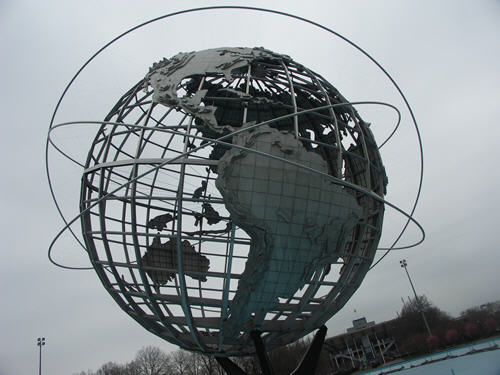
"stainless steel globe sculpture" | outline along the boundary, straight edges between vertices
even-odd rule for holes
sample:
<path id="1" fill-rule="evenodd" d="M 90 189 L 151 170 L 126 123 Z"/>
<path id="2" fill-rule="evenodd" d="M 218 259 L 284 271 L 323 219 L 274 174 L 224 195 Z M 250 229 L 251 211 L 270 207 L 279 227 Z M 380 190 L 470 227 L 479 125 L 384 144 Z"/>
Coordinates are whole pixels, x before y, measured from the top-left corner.
<path id="1" fill-rule="evenodd" d="M 250 331 L 258 329 L 268 350 L 292 342 L 321 326 L 340 310 L 360 285 L 374 258 L 382 229 L 384 205 L 373 196 L 384 197 L 387 179 L 378 149 L 368 123 L 363 121 L 353 106 L 324 78 L 286 56 L 261 48 L 218 48 L 198 52 L 182 53 L 154 64 L 147 75 L 119 99 L 103 121 L 89 151 L 82 179 L 80 204 L 82 232 L 92 264 L 106 289 L 125 312 L 151 332 L 185 349 L 224 356 L 242 355 L 254 352 Z"/>

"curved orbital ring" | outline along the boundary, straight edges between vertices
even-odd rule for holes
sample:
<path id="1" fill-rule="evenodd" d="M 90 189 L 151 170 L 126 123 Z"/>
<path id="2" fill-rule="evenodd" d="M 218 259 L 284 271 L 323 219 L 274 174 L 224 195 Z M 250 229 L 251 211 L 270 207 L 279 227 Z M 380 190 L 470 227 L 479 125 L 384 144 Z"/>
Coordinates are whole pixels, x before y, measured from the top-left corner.
<path id="1" fill-rule="evenodd" d="M 72 224 L 79 219 L 84 212 L 80 212 L 80 214 L 68 221 L 64 215 L 55 195 L 51 178 L 49 164 L 49 146 L 51 145 L 62 155 L 78 165 L 84 166 L 59 148 L 50 138 L 52 131 L 59 127 L 74 124 L 97 124 L 101 125 L 108 122 L 98 121 L 77 121 L 55 124 L 55 118 L 65 96 L 82 71 L 102 52 L 120 39 L 136 30 L 158 21 L 184 14 L 216 10 L 233 9 L 269 13 L 294 19 L 311 25 L 328 32 L 347 43 L 368 58 L 389 80 L 404 102 L 409 113 L 417 136 L 420 160 L 419 182 L 417 192 L 411 210 L 407 213 L 379 196 L 357 186 L 329 175 L 323 175 L 336 184 L 345 186 L 369 196 L 381 203 L 386 204 L 407 217 L 407 221 L 397 237 L 389 247 L 376 249 L 386 251 L 370 268 L 374 267 L 392 250 L 405 249 L 417 246 L 425 240 L 425 233 L 421 225 L 413 218 L 421 193 L 423 181 L 423 147 L 419 129 L 412 109 L 400 87 L 388 72 L 368 53 L 352 41 L 335 31 L 309 19 L 284 12 L 265 8 L 245 6 L 208 6 L 174 12 L 154 18 L 128 29 L 107 43 L 91 56 L 78 70 L 66 86 L 57 102 L 50 121 L 45 153 L 47 177 L 52 198 L 65 225 L 58 233 L 49 246 L 48 255 L 51 262 L 60 267 L 70 269 L 94 269 L 90 267 L 73 267 L 60 264 L 53 260 L 51 253 L 55 243 L 67 229 L 81 246 L 86 250 L 85 246 L 71 228 Z M 282 119 L 296 116 L 306 113 L 336 106 L 330 105 L 287 115 L 268 121 L 256 124 L 249 128 L 245 128 L 215 140 L 210 138 L 208 144 L 225 144 L 224 139 L 242 131 L 257 127 Z M 421 239 L 414 243 L 407 246 L 395 247 L 405 232 L 411 221 L 421 230 Z M 386 144 L 398 129 L 401 118 L 400 111 L 389 103 L 373 102 L 353 102 L 349 105 L 362 104 L 376 104 L 390 107 L 396 110 L 398 114 L 398 122 L 389 136 L 380 144 L 379 149 Z M 172 161 L 172 160 L 160 164 L 120 186 L 97 201 L 89 209 L 103 199 L 136 180 L 162 167 Z M 298 167 L 308 169 L 308 168 L 284 159 L 280 161 L 293 164 Z M 141 127 L 139 125 L 117 123 L 116 125 Z M 178 158 L 187 156 L 195 150 L 191 150 Z M 251 149 L 244 149 L 250 152 L 259 152 Z M 191 135 L 190 137 L 202 139 L 204 138 Z M 230 145 L 237 148 L 242 146 Z"/>

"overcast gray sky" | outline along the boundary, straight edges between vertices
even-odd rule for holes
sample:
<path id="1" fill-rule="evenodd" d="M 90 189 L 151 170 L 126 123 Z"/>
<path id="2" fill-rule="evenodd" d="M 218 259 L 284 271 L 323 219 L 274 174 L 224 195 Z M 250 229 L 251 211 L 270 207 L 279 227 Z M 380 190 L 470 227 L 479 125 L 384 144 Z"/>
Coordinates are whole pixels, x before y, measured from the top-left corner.
<path id="1" fill-rule="evenodd" d="M 341 312 L 330 320 L 328 336 L 342 333 L 352 320 L 362 315 L 377 322 L 392 318 L 401 307 L 401 298 L 412 293 L 398 260 L 406 257 L 417 291 L 427 295 L 432 302 L 453 315 L 471 306 L 500 299 L 498 270 L 500 258 L 497 240 L 500 178 L 499 168 L 500 70 L 500 2 L 495 0 L 463 1 L 287 1 L 253 1 L 251 5 L 267 7 L 307 17 L 344 34 L 372 54 L 397 80 L 412 105 L 422 133 L 425 159 L 424 186 L 416 217 L 426 230 L 427 240 L 415 249 L 390 253 L 365 279 L 359 290 Z M 87 1 L 83 2 L 2 0 L 0 4 L 0 37 L 3 53 L 0 62 L 3 88 L 1 154 L 2 160 L 1 209 L 2 260 L 0 267 L 2 290 L 0 361 L 0 375 L 22 375 L 37 372 L 38 360 L 36 337 L 46 336 L 43 371 L 55 375 L 71 374 L 83 370 L 96 369 L 106 361 L 128 362 L 143 345 L 155 345 L 168 352 L 176 348 L 149 333 L 121 311 L 101 285 L 94 271 L 65 271 L 50 264 L 45 251 L 62 224 L 49 195 L 44 166 L 45 139 L 51 114 L 62 90 L 81 64 L 102 45 L 128 28 L 149 19 L 178 10 L 201 6 L 199 1 Z M 290 56 L 324 76 L 351 100 L 388 100 L 405 109 L 383 76 L 363 57 L 328 34 L 295 21 L 263 13 L 224 11 L 185 15 L 143 30 L 110 49 L 92 65 L 75 85 L 63 106 L 59 120 L 102 119 L 120 95 L 145 75 L 152 62 L 179 52 L 224 46 L 262 46 Z M 418 174 L 417 142 L 406 111 L 401 131 L 381 152 L 389 177 L 388 200 L 409 211 L 416 191 Z M 57 191 L 68 217 L 77 214 L 80 171 L 55 159 L 54 170 Z M 72 239 L 66 236 L 57 244 L 55 258 L 71 265 L 88 265 L 85 255 Z M 394 117 L 391 113 L 360 109 L 379 141 L 389 133 Z M 403 221 L 401 216 L 388 209 L 382 247 L 389 244 Z M 86 152 L 82 131 L 57 135 L 72 150 Z M 418 232 L 411 227 L 401 244 L 417 241 Z M 202 5 L 246 5 L 242 2 L 204 1 Z"/>

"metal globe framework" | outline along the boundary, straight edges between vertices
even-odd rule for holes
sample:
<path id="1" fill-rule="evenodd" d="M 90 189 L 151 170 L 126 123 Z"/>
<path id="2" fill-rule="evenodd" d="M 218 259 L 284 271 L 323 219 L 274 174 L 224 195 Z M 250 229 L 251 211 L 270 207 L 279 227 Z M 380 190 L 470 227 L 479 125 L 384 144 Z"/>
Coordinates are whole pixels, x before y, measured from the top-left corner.
<path id="1" fill-rule="evenodd" d="M 252 58 L 215 69 L 198 69 L 178 80 L 173 87 L 154 81 L 158 74 L 167 76 L 191 60 L 187 53 L 154 64 L 149 73 L 120 98 L 99 126 L 85 162 L 82 178 L 79 216 L 66 224 L 68 229 L 79 217 L 85 246 L 92 264 L 105 288 L 124 311 L 152 333 L 185 349 L 224 356 L 242 355 L 254 352 L 250 331 L 257 329 L 263 333 L 262 338 L 268 349 L 288 344 L 323 325 L 345 304 L 360 285 L 373 262 L 382 230 L 387 179 L 379 151 L 369 125 L 359 115 L 354 104 L 344 98 L 335 87 L 321 76 L 287 56 L 256 48 L 238 50 L 243 53 L 255 52 Z M 299 288 L 285 297 L 277 291 L 275 302 L 228 328 L 225 324 L 234 314 L 231 309 L 247 276 L 253 237 L 239 223 L 220 188 L 221 160 L 236 151 L 295 171 L 302 180 L 319 177 L 360 207 L 355 222 L 335 238 L 339 238 L 334 254 L 310 263 L 315 265 Z M 326 170 L 320 171 L 299 161 L 259 151 L 251 142 L 237 143 L 238 136 L 248 137 L 263 130 L 283 134 L 305 152 L 324 161 Z M 231 54 L 232 49 L 217 49 Z"/>

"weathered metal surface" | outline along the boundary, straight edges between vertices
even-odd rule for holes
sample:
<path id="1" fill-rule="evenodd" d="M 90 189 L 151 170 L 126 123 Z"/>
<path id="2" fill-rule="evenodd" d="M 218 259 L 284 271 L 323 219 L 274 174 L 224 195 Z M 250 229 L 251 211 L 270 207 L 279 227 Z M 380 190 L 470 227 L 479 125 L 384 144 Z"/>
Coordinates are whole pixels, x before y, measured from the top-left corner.
<path id="1" fill-rule="evenodd" d="M 105 287 L 128 314 L 155 334 L 186 349 L 220 355 L 242 355 L 255 351 L 249 332 L 256 330 L 264 332 L 262 339 L 269 349 L 291 342 L 321 326 L 344 305 L 360 284 L 374 257 L 381 231 L 384 206 L 372 196 L 383 197 L 388 180 L 373 136 L 368 126 L 344 97 L 326 80 L 290 58 L 261 48 L 219 48 L 205 51 L 179 54 L 154 65 L 147 76 L 122 97 L 106 117 L 92 144 L 84 169 L 80 202 L 83 233 L 91 261 Z"/>
<path id="2" fill-rule="evenodd" d="M 295 162 L 319 172 L 328 173 L 327 163 L 315 152 L 306 150 L 299 140 L 291 133 L 286 133 L 266 126 L 249 133 L 242 133 L 233 138 L 233 143 L 262 153 L 258 154 L 239 149 L 233 149 L 226 152 L 219 162 L 216 185 L 222 195 L 227 209 L 234 223 L 246 231 L 251 236 L 251 244 L 245 269 L 239 282 L 237 292 L 230 305 L 230 315 L 225 325 L 226 333 L 239 332 L 240 328 L 253 318 L 263 320 L 263 315 L 278 304 L 278 298 L 290 298 L 312 278 L 314 273 L 337 261 L 340 253 L 344 248 L 349 235 L 361 216 L 361 209 L 354 197 L 318 174 L 289 165 L 270 156 Z"/>

